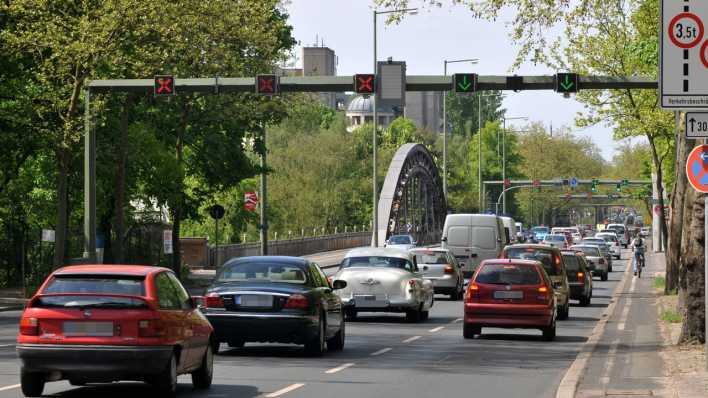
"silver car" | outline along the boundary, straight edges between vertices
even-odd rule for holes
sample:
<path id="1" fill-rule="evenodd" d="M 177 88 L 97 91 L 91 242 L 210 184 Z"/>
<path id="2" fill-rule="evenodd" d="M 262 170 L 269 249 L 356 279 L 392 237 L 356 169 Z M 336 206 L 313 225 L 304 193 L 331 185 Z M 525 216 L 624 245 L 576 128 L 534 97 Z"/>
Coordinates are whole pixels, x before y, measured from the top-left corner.
<path id="1" fill-rule="evenodd" d="M 575 245 L 570 247 L 571 250 L 582 251 L 585 255 L 590 271 L 596 276 L 600 276 L 602 281 L 608 281 L 609 266 L 607 261 L 600 251 L 599 247 L 592 245 L 586 245 L 582 244 L 580 245 Z"/>
<path id="2" fill-rule="evenodd" d="M 404 250 L 409 250 L 414 248 L 418 245 L 414 237 L 410 235 L 393 235 L 386 241 L 384 246 L 388 248 L 394 248 Z"/>
<path id="3" fill-rule="evenodd" d="M 434 293 L 439 294 L 448 294 L 452 300 L 457 300 L 461 299 L 464 293 L 464 279 L 461 268 L 456 258 L 448 249 L 434 248 L 427 249 L 423 248 L 410 250 L 415 256 L 417 266 L 422 272 L 424 279 L 429 280 L 433 285 Z"/>
<path id="4" fill-rule="evenodd" d="M 599 247 L 601 253 L 605 258 L 608 264 L 609 272 L 613 272 L 613 254 L 608 243 L 602 238 L 597 238 L 591 237 L 593 238 L 586 238 L 577 244 L 584 245 L 593 245 Z"/>
<path id="5" fill-rule="evenodd" d="M 384 248 L 358 248 L 350 251 L 344 258 L 337 273 L 333 276 L 333 280 L 345 280 L 348 286 L 335 292 L 341 298 L 343 307 L 348 318 L 355 318 L 358 312 L 402 312 L 406 314 L 406 319 L 411 322 L 415 322 L 427 319 L 434 300 L 433 286 L 431 282 L 423 278 L 419 271 L 413 254 L 398 249 Z"/>
<path id="6" fill-rule="evenodd" d="M 604 239 L 610 247 L 610 248 L 615 259 L 621 259 L 621 251 L 620 242 L 615 232 L 601 232 L 596 234 L 595 233 L 595 237 Z"/>
<path id="7" fill-rule="evenodd" d="M 546 235 L 542 243 L 542 244 L 547 245 L 558 248 L 562 250 L 567 247 L 567 237 L 563 234 L 550 234 Z"/>

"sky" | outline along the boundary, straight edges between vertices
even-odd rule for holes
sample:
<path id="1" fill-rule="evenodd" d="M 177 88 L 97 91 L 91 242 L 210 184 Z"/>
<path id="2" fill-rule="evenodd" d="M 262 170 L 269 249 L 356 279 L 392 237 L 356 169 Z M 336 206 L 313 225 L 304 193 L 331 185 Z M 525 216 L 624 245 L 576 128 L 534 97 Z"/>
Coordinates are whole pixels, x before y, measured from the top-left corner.
<path id="1" fill-rule="evenodd" d="M 408 75 L 443 75 L 443 60 L 477 58 L 480 62 L 476 65 L 462 63 L 448 64 L 448 74 L 466 72 L 488 75 L 506 75 L 515 73 L 521 75 L 550 75 L 556 72 L 544 67 L 526 64 L 512 73 L 510 69 L 517 53 L 517 47 L 512 44 L 509 35 L 511 28 L 503 20 L 509 21 L 514 14 L 508 12 L 496 22 L 474 19 L 464 7 L 447 5 L 440 8 L 421 8 L 418 14 L 406 17 L 401 24 L 386 26 L 384 16 L 378 16 L 378 59 L 384 60 L 390 57 L 398 61 L 406 61 Z M 373 72 L 373 27 L 372 2 L 368 0 L 291 0 L 287 7 L 296 40 L 300 43 L 295 53 L 300 59 L 302 46 L 311 46 L 317 41 L 334 50 L 338 58 L 337 75 L 348 75 Z M 612 160 L 617 143 L 612 140 L 612 128 L 604 125 L 598 125 L 580 130 L 574 122 L 577 113 L 583 111 L 583 105 L 571 98 L 567 99 L 552 91 L 530 91 L 515 93 L 507 90 L 503 106 L 507 109 L 507 117 L 528 117 L 531 121 L 543 123 L 548 128 L 570 127 L 574 134 L 591 138 L 600 149 L 605 160 Z M 507 123 L 521 130 L 526 122 L 522 121 L 511 122 Z M 411 0 L 411 6 L 420 5 L 419 1 Z"/>

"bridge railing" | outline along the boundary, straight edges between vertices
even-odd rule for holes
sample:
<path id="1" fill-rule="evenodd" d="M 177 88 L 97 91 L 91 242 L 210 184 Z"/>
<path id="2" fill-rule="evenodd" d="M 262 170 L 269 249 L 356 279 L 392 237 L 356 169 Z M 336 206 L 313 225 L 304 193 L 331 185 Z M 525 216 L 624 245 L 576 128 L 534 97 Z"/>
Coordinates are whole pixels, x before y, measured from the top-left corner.
<path id="1" fill-rule="evenodd" d="M 268 255 L 301 256 L 323 252 L 339 250 L 371 245 L 371 232 L 352 232 L 313 237 L 294 238 L 290 239 L 271 241 L 268 242 Z M 260 242 L 249 243 L 219 246 L 218 251 L 219 266 L 225 262 L 235 257 L 256 256 L 260 254 Z M 208 263 L 210 267 L 217 267 L 217 250 L 213 247 L 209 247 L 209 261 Z"/>

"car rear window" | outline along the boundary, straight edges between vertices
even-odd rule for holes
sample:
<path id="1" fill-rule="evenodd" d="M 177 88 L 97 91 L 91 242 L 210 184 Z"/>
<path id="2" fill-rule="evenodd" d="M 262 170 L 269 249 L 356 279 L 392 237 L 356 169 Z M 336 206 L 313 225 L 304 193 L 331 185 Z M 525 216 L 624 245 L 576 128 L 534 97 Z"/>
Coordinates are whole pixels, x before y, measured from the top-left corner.
<path id="1" fill-rule="evenodd" d="M 33 302 L 33 307 L 69 307 L 92 308 L 147 308 L 147 304 L 143 299 L 126 297 L 106 296 L 107 295 L 145 296 L 145 282 L 143 276 L 118 275 L 55 275 L 40 294 L 42 295 Z"/>
<path id="2" fill-rule="evenodd" d="M 516 259 L 533 260 L 541 262 L 548 275 L 560 275 L 560 269 L 554 266 L 554 252 L 551 250 L 543 248 L 536 248 L 532 247 L 526 248 L 508 248 L 505 252 L 505 258 Z"/>
<path id="3" fill-rule="evenodd" d="M 531 265 L 503 264 L 485 264 L 478 273 L 475 279 L 475 283 L 486 284 L 523 285 L 537 285 L 541 283 L 541 279 L 537 270 Z"/>
<path id="4" fill-rule="evenodd" d="M 445 253 L 415 253 L 417 264 L 447 264 L 448 260 Z"/>
<path id="5" fill-rule="evenodd" d="M 357 267 L 371 267 L 394 268 L 407 269 L 405 270 L 413 271 L 413 266 L 411 262 L 403 258 L 379 256 L 361 256 L 359 257 L 349 257 L 344 259 L 341 266 L 342 268 Z"/>
<path id="6" fill-rule="evenodd" d="M 580 264 L 579 264 L 577 256 L 574 254 L 563 254 L 563 259 L 565 264 L 568 271 L 575 272 L 580 270 Z"/>
<path id="7" fill-rule="evenodd" d="M 573 249 L 581 250 L 586 256 L 593 257 L 601 257 L 600 252 L 598 248 L 596 247 L 583 246 L 581 247 L 573 247 Z"/>
<path id="8" fill-rule="evenodd" d="M 249 262 L 244 261 L 224 265 L 216 278 L 216 282 L 272 282 L 285 283 L 306 284 L 308 281 L 307 273 L 304 267 L 297 264 L 272 262 Z"/>
<path id="9" fill-rule="evenodd" d="M 394 236 L 390 237 L 389 242 L 391 244 L 411 244 L 411 240 L 409 236 L 401 235 L 396 235 L 398 236 Z"/>
<path id="10" fill-rule="evenodd" d="M 565 235 L 547 235 L 545 239 L 547 241 L 565 241 L 566 238 Z"/>

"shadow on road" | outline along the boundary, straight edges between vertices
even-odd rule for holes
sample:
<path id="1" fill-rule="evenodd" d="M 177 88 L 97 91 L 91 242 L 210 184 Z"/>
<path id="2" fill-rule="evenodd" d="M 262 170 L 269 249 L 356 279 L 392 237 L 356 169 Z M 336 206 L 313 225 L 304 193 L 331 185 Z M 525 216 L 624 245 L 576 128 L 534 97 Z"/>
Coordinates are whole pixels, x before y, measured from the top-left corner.
<path id="1" fill-rule="evenodd" d="M 126 398 L 124 397 L 139 398 L 151 398 L 160 397 L 159 393 L 147 384 L 141 383 L 113 383 L 111 384 L 100 384 L 80 387 L 54 394 L 44 396 L 51 397 L 62 397 L 64 398 L 75 397 Z M 262 394 L 257 387 L 240 385 L 220 385 L 214 384 L 210 389 L 204 390 L 195 390 L 188 384 L 178 384 L 177 396 L 182 397 L 194 397 L 217 396 L 247 398 L 251 398 L 256 397 Z"/>

